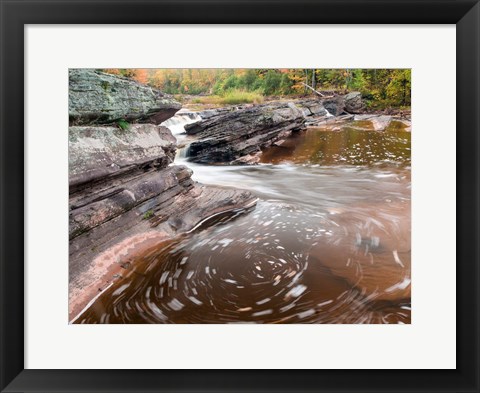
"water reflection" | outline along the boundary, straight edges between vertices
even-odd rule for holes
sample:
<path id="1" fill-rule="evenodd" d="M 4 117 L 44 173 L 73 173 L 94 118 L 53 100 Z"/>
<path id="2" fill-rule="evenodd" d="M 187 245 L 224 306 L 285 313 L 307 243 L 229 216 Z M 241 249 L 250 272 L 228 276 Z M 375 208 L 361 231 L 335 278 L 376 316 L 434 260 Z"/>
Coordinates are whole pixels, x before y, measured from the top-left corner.
<path id="1" fill-rule="evenodd" d="M 384 132 L 373 131 L 372 123 L 367 121 L 359 121 L 342 125 L 325 126 L 317 128 L 310 128 L 305 132 L 295 134 L 280 146 L 275 146 L 266 150 L 262 156 L 261 162 L 275 164 L 285 162 L 331 165 L 345 164 L 350 165 L 380 165 L 385 164 L 410 165 L 410 153 L 411 133 L 404 131 L 405 127 L 401 122 L 392 122 Z M 334 127 L 335 132 L 327 131 Z"/>

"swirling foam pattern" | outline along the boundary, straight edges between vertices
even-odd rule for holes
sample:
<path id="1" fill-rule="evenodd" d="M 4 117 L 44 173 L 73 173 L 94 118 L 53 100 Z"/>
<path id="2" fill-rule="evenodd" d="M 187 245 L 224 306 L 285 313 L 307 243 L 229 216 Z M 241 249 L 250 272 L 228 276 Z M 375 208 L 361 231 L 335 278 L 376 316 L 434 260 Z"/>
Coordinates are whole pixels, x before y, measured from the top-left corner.
<path id="1" fill-rule="evenodd" d="M 403 256 L 402 267 L 395 261 L 395 255 L 389 249 L 390 237 L 367 236 L 368 230 L 363 230 L 357 224 L 365 221 L 360 217 L 348 219 L 350 228 L 339 224 L 342 215 L 335 211 L 322 213 L 300 209 L 281 203 L 261 202 L 255 211 L 232 220 L 227 215 L 214 226 L 194 234 L 187 235 L 140 256 L 132 265 L 125 278 L 107 290 L 76 322 L 81 323 L 297 323 L 305 322 L 326 323 L 410 323 L 409 295 L 381 297 L 382 293 L 395 285 L 379 290 L 384 280 L 384 268 L 380 268 L 376 286 L 374 277 L 364 284 L 364 275 L 372 275 L 373 267 L 388 265 L 401 268 L 392 274 L 400 287 L 405 286 L 405 277 L 409 277 L 410 264 Z"/>

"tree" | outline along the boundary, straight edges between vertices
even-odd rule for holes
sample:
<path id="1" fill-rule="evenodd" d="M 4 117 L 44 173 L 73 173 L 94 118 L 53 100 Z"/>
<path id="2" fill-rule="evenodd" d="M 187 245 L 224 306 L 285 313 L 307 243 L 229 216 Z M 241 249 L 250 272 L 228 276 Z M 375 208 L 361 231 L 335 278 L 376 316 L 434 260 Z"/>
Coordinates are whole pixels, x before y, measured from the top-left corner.
<path id="1" fill-rule="evenodd" d="M 399 104 L 403 106 L 410 105 L 411 101 L 410 95 L 411 85 L 411 69 L 397 69 L 393 70 L 391 78 L 389 83 L 386 89 L 387 97 L 393 100 L 395 104 Z"/>
<path id="2" fill-rule="evenodd" d="M 278 71 L 274 70 L 268 70 L 268 71 L 265 76 L 264 85 L 264 93 L 267 95 L 274 95 L 279 93 L 280 89 L 281 81 L 282 77 L 280 73 Z"/>
<path id="3" fill-rule="evenodd" d="M 292 86 L 293 88 L 293 82 L 291 78 L 289 77 L 288 73 L 282 73 L 280 84 L 280 94 L 284 95 L 288 95 L 292 93 L 293 91 Z"/>
<path id="4" fill-rule="evenodd" d="M 256 79 L 257 81 L 258 76 L 254 69 L 248 69 L 240 79 L 239 82 L 239 86 L 246 89 L 247 90 L 252 90 L 253 84 L 254 86 Z"/>
<path id="5" fill-rule="evenodd" d="M 148 74 L 148 70 L 146 69 L 135 69 L 133 72 L 133 79 L 140 83 L 145 84 L 147 84 L 149 80 Z"/>

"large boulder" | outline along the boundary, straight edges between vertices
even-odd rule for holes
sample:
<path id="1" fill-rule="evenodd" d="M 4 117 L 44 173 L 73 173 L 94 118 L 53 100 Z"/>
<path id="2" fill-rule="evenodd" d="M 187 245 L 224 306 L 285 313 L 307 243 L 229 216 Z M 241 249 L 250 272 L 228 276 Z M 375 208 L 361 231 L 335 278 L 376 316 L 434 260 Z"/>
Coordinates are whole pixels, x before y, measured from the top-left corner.
<path id="1" fill-rule="evenodd" d="M 186 133 L 199 135 L 199 139 L 190 145 L 187 154 L 191 161 L 202 163 L 217 163 L 234 164 L 255 162 L 254 158 L 261 153 L 261 149 L 287 137 L 292 132 L 304 129 L 305 118 L 302 110 L 292 103 L 277 103 L 240 108 L 236 110 L 225 112 L 219 112 L 206 119 L 185 126 Z"/>
<path id="2" fill-rule="evenodd" d="M 323 101 L 323 105 L 326 110 L 332 115 L 335 116 L 339 116 L 345 113 L 345 101 L 343 96 L 335 96 L 337 97 L 330 98 Z"/>
<path id="3" fill-rule="evenodd" d="M 344 100 L 345 110 L 350 113 L 355 114 L 361 113 L 365 111 L 365 106 L 362 100 L 362 97 L 360 92 L 351 92 L 344 96 Z"/>
<path id="4" fill-rule="evenodd" d="M 339 116 L 346 113 L 356 114 L 364 112 L 365 108 L 360 92 L 352 92 L 342 96 L 337 96 L 323 100 L 323 105 L 328 111 L 331 115 L 335 116 Z"/>
<path id="5" fill-rule="evenodd" d="M 69 69 L 69 117 L 71 125 L 81 125 L 111 123 L 120 120 L 144 122 L 159 124 L 171 117 L 181 108 L 181 104 L 158 90 L 138 83 L 130 79 L 104 73 L 91 69 Z"/>

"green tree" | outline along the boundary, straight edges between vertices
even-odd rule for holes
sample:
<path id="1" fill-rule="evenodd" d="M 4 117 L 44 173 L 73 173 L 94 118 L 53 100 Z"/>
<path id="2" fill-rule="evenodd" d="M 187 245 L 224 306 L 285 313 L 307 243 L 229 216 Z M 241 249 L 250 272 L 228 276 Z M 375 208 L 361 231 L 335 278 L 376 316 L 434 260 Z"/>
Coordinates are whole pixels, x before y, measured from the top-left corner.
<path id="1" fill-rule="evenodd" d="M 265 76 L 264 85 L 264 93 L 267 95 L 273 95 L 278 94 L 280 90 L 281 80 L 282 79 L 281 75 L 278 71 L 274 70 L 268 70 L 268 71 Z"/>
<path id="2" fill-rule="evenodd" d="M 281 77 L 280 86 L 280 93 L 283 95 L 288 95 L 293 93 L 293 80 L 289 77 L 288 73 L 283 73 Z"/>
<path id="3" fill-rule="evenodd" d="M 398 70 L 393 70 L 391 78 L 389 83 L 386 88 L 386 93 L 388 98 L 392 100 L 395 104 L 404 106 L 411 104 L 411 97 L 410 93 L 411 87 L 411 69 L 396 69 Z"/>
<path id="4" fill-rule="evenodd" d="M 255 69 L 248 69 L 242 77 L 240 77 L 239 82 L 239 87 L 245 88 L 247 90 L 253 90 L 253 87 L 258 77 L 257 73 L 256 73 Z"/>

